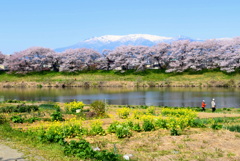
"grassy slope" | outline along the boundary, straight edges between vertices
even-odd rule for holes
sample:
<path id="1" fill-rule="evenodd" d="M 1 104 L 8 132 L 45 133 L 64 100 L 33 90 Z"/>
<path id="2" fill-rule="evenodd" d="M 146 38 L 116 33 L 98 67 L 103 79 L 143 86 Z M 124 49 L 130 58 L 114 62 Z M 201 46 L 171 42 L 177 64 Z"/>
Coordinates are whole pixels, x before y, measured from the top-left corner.
<path id="1" fill-rule="evenodd" d="M 205 72 L 198 74 L 192 74 L 187 72 L 180 74 L 172 74 L 174 73 L 169 74 L 163 73 L 156 71 L 151 70 L 146 72 L 136 73 L 130 71 L 126 73 L 120 74 L 122 73 L 114 73 L 114 71 L 99 71 L 82 73 L 74 74 L 59 73 L 53 72 L 35 73 L 29 74 L 22 76 L 23 75 L 18 75 L 2 73 L 0 75 L 0 82 L 6 82 L 4 81 L 15 82 L 22 82 L 20 81 L 29 82 L 62 82 L 74 80 L 81 81 L 137 81 L 149 81 L 147 82 L 156 81 L 165 81 L 178 82 L 191 81 L 197 83 L 203 82 L 218 81 L 229 81 L 231 80 L 236 81 L 240 80 L 240 73 L 234 74 L 226 74 L 217 71 Z"/>

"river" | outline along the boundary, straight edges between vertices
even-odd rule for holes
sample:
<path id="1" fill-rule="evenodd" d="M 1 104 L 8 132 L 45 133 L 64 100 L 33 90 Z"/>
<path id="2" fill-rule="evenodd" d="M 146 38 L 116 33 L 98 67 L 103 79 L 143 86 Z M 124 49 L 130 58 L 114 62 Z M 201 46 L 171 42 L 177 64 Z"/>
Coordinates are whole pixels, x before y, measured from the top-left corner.
<path id="1" fill-rule="evenodd" d="M 207 104 L 207 107 L 209 107 L 212 98 L 215 98 L 217 105 L 217 107 L 221 108 L 226 107 L 231 107 L 240 108 L 240 88 L 186 88 L 170 87 L 172 88 L 0 88 L 0 101 L 11 99 L 33 101 L 44 101 L 65 102 L 69 102 L 75 100 L 82 101 L 86 104 L 90 104 L 93 100 L 100 100 L 105 101 L 109 104 L 124 105 L 144 105 L 165 106 L 188 107 L 193 107 L 200 106 L 202 100 L 205 100 Z"/>

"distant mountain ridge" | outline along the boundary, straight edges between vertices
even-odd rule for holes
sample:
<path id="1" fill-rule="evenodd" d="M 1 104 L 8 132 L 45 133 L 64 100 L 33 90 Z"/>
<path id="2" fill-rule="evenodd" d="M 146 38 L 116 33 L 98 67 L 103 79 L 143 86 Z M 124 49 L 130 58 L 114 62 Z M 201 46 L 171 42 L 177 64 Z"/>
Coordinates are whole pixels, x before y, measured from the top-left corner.
<path id="1" fill-rule="evenodd" d="M 93 49 L 101 53 L 104 49 L 108 49 L 112 50 L 119 46 L 128 45 L 140 46 L 138 45 L 147 46 L 152 46 L 162 42 L 167 42 L 167 43 L 178 40 L 184 40 L 197 41 L 193 39 L 188 37 L 180 36 L 175 38 L 173 37 L 166 37 L 153 35 L 145 34 L 131 34 L 129 35 L 122 35 L 124 36 L 116 35 L 106 35 L 104 36 L 91 38 L 80 42 L 74 45 L 69 46 L 67 47 L 59 48 L 55 49 L 56 52 L 60 52 L 64 51 L 68 49 L 85 48 Z"/>

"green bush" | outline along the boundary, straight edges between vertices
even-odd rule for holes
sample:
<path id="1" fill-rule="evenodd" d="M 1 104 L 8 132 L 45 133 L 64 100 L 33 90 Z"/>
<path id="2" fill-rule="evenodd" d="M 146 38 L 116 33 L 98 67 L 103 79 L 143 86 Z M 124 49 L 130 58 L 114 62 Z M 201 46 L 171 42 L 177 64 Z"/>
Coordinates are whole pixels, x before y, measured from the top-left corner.
<path id="1" fill-rule="evenodd" d="M 31 118 L 24 120 L 27 122 L 32 123 L 38 120 L 42 120 L 40 118 L 36 117 L 31 117 Z"/>
<path id="2" fill-rule="evenodd" d="M 127 125 L 123 124 L 119 124 L 118 126 L 117 124 L 116 130 L 116 134 L 118 138 L 123 138 L 132 136 L 132 134 L 129 127 Z"/>
<path id="3" fill-rule="evenodd" d="M 173 127 L 170 131 L 170 134 L 173 136 L 179 136 L 181 134 L 180 131 L 174 128 Z"/>
<path id="4" fill-rule="evenodd" d="M 223 125 L 222 125 L 215 123 L 210 127 L 215 130 L 219 130 L 223 128 Z"/>
<path id="5" fill-rule="evenodd" d="M 32 111 L 34 112 L 39 110 L 39 107 L 35 105 L 31 105 L 19 104 L 21 105 L 13 106 L 8 106 L 0 108 L 0 112 L 5 113 L 10 113 L 17 112 L 22 113 L 26 112 L 30 113 Z"/>
<path id="6" fill-rule="evenodd" d="M 57 111 L 51 114 L 51 121 L 64 121 L 62 114 L 59 112 Z"/>
<path id="7" fill-rule="evenodd" d="M 105 107 L 105 103 L 99 100 L 95 100 L 97 101 L 92 102 L 90 106 L 91 106 L 91 109 L 98 115 L 96 116 L 100 116 L 101 117 L 106 115 Z"/>
<path id="8" fill-rule="evenodd" d="M 227 126 L 226 129 L 230 130 L 228 131 L 240 132 L 240 125 L 233 125 L 231 126 Z"/>
<path id="9" fill-rule="evenodd" d="M 14 100 L 10 99 L 2 102 L 7 103 L 19 103 L 23 102 L 23 101 L 12 99 Z"/>
<path id="10" fill-rule="evenodd" d="M 142 131 L 142 130 L 139 123 L 134 123 L 132 129 L 133 130 L 138 132 Z"/>
<path id="11" fill-rule="evenodd" d="M 105 135 L 105 131 L 102 127 L 102 123 L 101 123 L 97 121 L 95 123 L 94 121 L 91 125 L 91 129 L 89 133 L 91 135 Z"/>
<path id="12" fill-rule="evenodd" d="M 41 108 L 48 109 L 55 109 L 55 105 L 53 104 L 42 104 L 38 106 Z"/>
<path id="13" fill-rule="evenodd" d="M 155 129 L 154 124 L 149 120 L 144 120 L 143 123 L 142 127 L 144 131 L 154 131 Z"/>
<path id="14" fill-rule="evenodd" d="M 157 119 L 154 123 L 155 126 L 159 128 L 165 129 L 169 128 L 167 126 L 167 121 L 164 119 Z"/>
<path id="15" fill-rule="evenodd" d="M 63 135 L 56 133 L 58 132 L 53 129 L 51 129 L 47 131 L 43 130 L 41 130 L 33 134 L 36 135 L 39 140 L 44 143 L 57 143 L 61 145 L 63 145 L 67 143 L 64 140 L 64 139 Z"/>
<path id="16" fill-rule="evenodd" d="M 107 150 L 99 151 L 94 151 L 91 146 L 90 143 L 85 140 L 82 139 L 77 142 L 73 140 L 69 142 L 69 143 L 64 146 L 64 154 L 68 156 L 75 156 L 80 158 L 81 159 L 86 160 L 93 159 L 91 160 L 108 161 L 118 161 L 120 160 L 120 156 L 111 152 L 105 151 Z"/>
<path id="17" fill-rule="evenodd" d="M 107 130 L 109 133 L 116 133 L 117 125 L 121 124 L 117 121 L 113 121 L 115 122 L 111 123 Z"/>
<path id="18" fill-rule="evenodd" d="M 10 118 L 13 123 L 23 123 L 24 121 L 24 119 L 19 115 L 15 115 L 17 116 L 13 116 Z"/>

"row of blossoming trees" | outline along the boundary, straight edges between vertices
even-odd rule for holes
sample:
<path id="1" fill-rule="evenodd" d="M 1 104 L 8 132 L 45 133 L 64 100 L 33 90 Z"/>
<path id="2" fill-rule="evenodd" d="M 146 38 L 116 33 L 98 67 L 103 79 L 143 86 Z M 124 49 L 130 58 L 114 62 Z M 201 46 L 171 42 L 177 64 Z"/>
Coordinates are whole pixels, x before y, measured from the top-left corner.
<path id="1" fill-rule="evenodd" d="M 240 37 L 226 40 L 215 40 L 197 41 L 191 42 L 187 40 L 182 40 L 169 43 L 161 43 L 151 47 L 143 46 L 121 46 L 113 50 L 104 50 L 101 54 L 91 49 L 82 48 L 76 49 L 71 49 L 58 53 L 50 49 L 41 47 L 33 47 L 23 51 L 17 52 L 12 55 L 5 55 L 0 52 L 0 64 L 3 64 L 11 72 L 17 72 L 24 73 L 32 71 L 43 71 L 47 70 L 72 72 L 76 71 L 101 69 L 102 70 L 126 70 L 130 69 L 139 70 L 144 70 L 148 68 L 165 70 L 167 72 L 182 72 L 190 69 L 195 71 L 199 71 L 205 69 L 219 69 L 223 71 L 230 72 L 239 71 L 240 63 Z"/>

